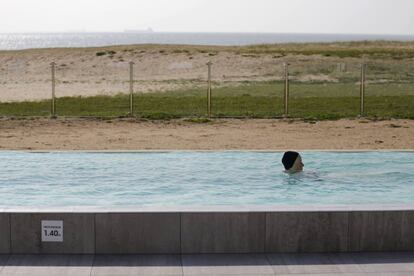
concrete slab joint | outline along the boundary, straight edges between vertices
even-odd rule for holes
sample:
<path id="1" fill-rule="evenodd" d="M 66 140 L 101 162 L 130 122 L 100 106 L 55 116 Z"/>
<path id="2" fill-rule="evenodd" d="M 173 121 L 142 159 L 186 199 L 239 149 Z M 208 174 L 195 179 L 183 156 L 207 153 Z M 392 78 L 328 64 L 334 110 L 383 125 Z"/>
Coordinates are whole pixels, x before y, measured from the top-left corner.
<path id="1" fill-rule="evenodd" d="M 328 252 L 345 252 L 348 248 L 348 212 L 275 212 L 273 213 L 267 213 L 266 237 L 266 252 L 271 253 L 291 253 L 298 252 L 305 253 Z"/>
<path id="2" fill-rule="evenodd" d="M 124 213 L 114 214 L 110 213 L 108 214 L 96 214 L 96 254 L 180 254 L 180 213 Z"/>
<path id="3" fill-rule="evenodd" d="M 0 254 L 204 254 L 263 253 L 304 253 L 394 251 L 414 251 L 414 211 L 409 210 L 367 211 L 342 211 L 303 211 L 241 212 L 177 212 L 73 213 L 38 213 L 34 212 L 10 213 L 0 213 Z M 41 242 L 41 220 L 64 220 L 64 242 Z"/>
<path id="4" fill-rule="evenodd" d="M 11 236 L 10 229 L 10 214 L 4 213 L 0 213 L 0 254 L 10 254 L 11 252 L 11 241 L 10 234 Z"/>
<path id="5" fill-rule="evenodd" d="M 265 213 L 182 213 L 181 230 L 182 253 L 186 254 L 197 253 L 264 253 L 265 225 Z"/>

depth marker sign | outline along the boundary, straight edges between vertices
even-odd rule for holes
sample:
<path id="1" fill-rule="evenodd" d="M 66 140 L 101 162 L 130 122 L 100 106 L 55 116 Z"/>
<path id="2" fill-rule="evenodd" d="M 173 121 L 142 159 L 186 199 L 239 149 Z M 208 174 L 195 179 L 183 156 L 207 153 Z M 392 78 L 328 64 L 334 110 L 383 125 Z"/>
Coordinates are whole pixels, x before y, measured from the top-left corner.
<path id="1" fill-rule="evenodd" d="M 63 242 L 63 222 L 62 220 L 58 221 L 43 220 L 42 219 L 41 224 L 42 242 Z"/>

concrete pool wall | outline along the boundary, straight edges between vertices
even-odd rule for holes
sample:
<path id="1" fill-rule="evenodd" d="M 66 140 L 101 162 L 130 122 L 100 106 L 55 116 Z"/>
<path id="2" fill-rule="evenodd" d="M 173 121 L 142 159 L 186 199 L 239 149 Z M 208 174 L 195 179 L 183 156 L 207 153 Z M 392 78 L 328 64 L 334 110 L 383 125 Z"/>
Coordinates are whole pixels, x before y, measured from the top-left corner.
<path id="1" fill-rule="evenodd" d="M 257 207 L 251 208 L 243 207 L 191 208 L 163 209 L 111 210 L 101 211 L 94 209 L 53 211 L 49 210 L 32 211 L 28 210 L 0 210 L 0 254 L 174 254 L 207 253 L 290 253 L 389 251 L 414 251 L 414 206 L 404 207 L 342 207 L 326 207 L 321 208 L 307 207 Z M 64 225 L 63 242 L 41 242 L 41 220 L 62 220 Z"/>

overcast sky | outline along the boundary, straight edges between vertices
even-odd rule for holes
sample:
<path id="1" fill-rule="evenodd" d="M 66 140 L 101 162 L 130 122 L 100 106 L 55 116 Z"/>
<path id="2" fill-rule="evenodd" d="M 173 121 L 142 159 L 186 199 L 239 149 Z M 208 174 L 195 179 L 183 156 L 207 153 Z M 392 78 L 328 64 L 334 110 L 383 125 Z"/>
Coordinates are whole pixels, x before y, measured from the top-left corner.
<path id="1" fill-rule="evenodd" d="M 155 31 L 176 32 L 239 32 L 328 33 L 377 34 L 414 34 L 414 0 L 0 0 L 0 32 L 38 32 L 83 31 L 122 31 L 126 29 L 145 29 L 151 26 Z"/>

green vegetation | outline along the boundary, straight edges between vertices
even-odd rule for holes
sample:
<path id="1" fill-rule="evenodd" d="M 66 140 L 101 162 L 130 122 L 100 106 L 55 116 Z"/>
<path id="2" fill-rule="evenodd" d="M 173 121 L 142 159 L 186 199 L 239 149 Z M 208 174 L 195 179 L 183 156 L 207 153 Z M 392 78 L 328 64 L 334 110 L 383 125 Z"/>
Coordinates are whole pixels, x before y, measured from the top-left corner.
<path id="1" fill-rule="evenodd" d="M 385 59 L 389 58 L 398 60 L 414 58 L 414 50 L 412 42 L 384 41 L 364 41 L 360 42 L 348 42 L 326 43 L 299 43 L 277 44 L 255 45 L 240 48 L 240 53 L 259 54 L 277 54 L 284 56 L 289 54 L 296 55 L 320 55 L 328 57 L 351 58 L 362 58 Z"/>
<path id="2" fill-rule="evenodd" d="M 289 112 L 291 117 L 322 120 L 357 117 L 359 113 L 359 86 L 355 83 L 308 82 L 308 83 L 293 82 L 290 87 L 290 101 Z M 283 82 L 245 82 L 237 86 L 222 87 L 213 90 L 212 99 L 212 108 L 213 116 L 222 117 L 236 117 L 265 118 L 282 116 L 284 110 L 283 101 Z M 135 115 L 144 118 L 152 119 L 195 118 L 190 120 L 195 123 L 206 123 L 206 89 L 191 89 L 189 90 L 139 94 L 135 95 L 134 105 Z M 407 118 L 414 119 L 414 83 L 388 83 L 386 84 L 368 84 L 366 92 L 366 115 L 370 117 L 389 118 Z M 128 116 L 129 110 L 129 97 L 125 94 L 119 94 L 112 97 L 106 96 L 84 97 L 70 97 L 58 98 L 56 102 L 57 115 L 62 116 L 76 116 L 117 117 Z M 0 116 L 50 116 L 50 101 L 35 102 L 0 103 Z"/>
<path id="3" fill-rule="evenodd" d="M 209 55 L 215 55 L 222 52 L 236 53 L 248 57 L 254 57 L 262 55 L 273 55 L 274 58 L 281 58 L 290 55 L 318 55 L 328 57 L 344 59 L 348 58 L 355 59 L 359 59 L 363 58 L 379 60 L 408 60 L 414 58 L 414 42 L 390 41 L 357 41 L 353 42 L 315 43 L 290 43 L 270 44 L 243 46 L 206 46 L 184 45 L 157 45 L 153 44 L 129 45 L 123 45 L 106 47 L 94 48 L 97 56 L 104 55 L 114 55 L 116 51 L 127 52 L 131 52 L 139 54 L 147 52 L 151 52 L 165 54 L 194 54 L 199 53 Z"/>

